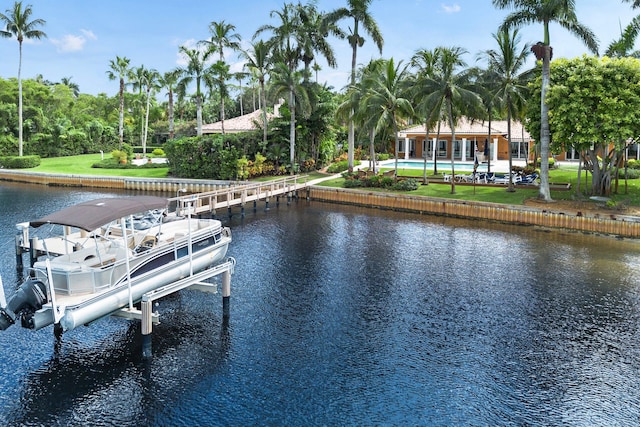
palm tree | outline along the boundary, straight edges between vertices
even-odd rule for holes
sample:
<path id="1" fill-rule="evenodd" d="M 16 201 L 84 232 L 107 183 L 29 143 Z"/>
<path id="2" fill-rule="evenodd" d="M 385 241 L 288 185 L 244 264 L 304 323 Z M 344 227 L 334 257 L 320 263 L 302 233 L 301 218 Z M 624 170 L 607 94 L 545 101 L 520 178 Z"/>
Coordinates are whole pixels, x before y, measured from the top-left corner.
<path id="1" fill-rule="evenodd" d="M 429 103 L 437 100 L 428 98 L 428 89 L 433 76 L 438 72 L 437 66 L 439 61 L 440 49 L 429 50 L 419 49 L 413 56 L 411 60 L 411 64 L 416 70 L 416 78 L 414 86 L 414 100 L 425 125 L 425 149 L 428 147 L 429 131 L 439 119 L 439 113 L 442 109 L 442 104 L 441 100 L 434 105 Z M 424 151 L 423 179 L 423 183 L 427 184 L 427 153 Z M 437 156 L 434 156 L 434 174 L 437 173 Z"/>
<path id="2" fill-rule="evenodd" d="M 209 24 L 209 30 L 211 35 L 210 39 L 201 41 L 200 43 L 205 45 L 214 53 L 219 53 L 219 60 L 224 62 L 224 49 L 230 49 L 234 51 L 240 50 L 240 43 L 241 39 L 240 35 L 234 32 L 236 28 L 234 25 L 227 23 L 224 20 L 219 22 L 213 21 Z"/>
<path id="3" fill-rule="evenodd" d="M 455 177 L 454 157 L 455 147 L 455 127 L 461 110 L 468 115 L 474 114 L 480 107 L 481 103 L 479 95 L 475 91 L 475 82 L 471 80 L 472 75 L 471 70 L 467 69 L 462 56 L 468 52 L 458 46 L 450 48 L 439 48 L 438 62 L 436 66 L 439 71 L 427 80 L 423 86 L 428 94 L 424 100 L 427 105 L 443 105 L 443 110 L 436 109 L 438 113 L 445 112 L 452 133 L 451 174 Z M 455 194 L 455 180 L 451 178 L 451 194 Z"/>
<path id="4" fill-rule="evenodd" d="M 626 57 L 631 57 L 640 58 L 640 51 L 634 49 L 635 43 L 640 33 L 640 16 L 635 17 L 621 33 L 620 38 L 611 42 L 605 53 L 606 56 L 619 58 Z"/>
<path id="5" fill-rule="evenodd" d="M 220 91 L 219 93 L 221 102 L 220 107 L 220 113 L 222 124 L 222 132 L 224 135 L 225 104 L 224 100 L 227 95 L 226 90 L 226 81 L 229 77 L 228 66 L 225 73 L 224 60 L 224 49 L 230 49 L 234 51 L 240 50 L 240 42 L 241 38 L 239 34 L 235 33 L 236 28 L 234 25 L 227 23 L 224 20 L 219 22 L 213 21 L 209 24 L 209 30 L 212 37 L 208 40 L 204 40 L 199 43 L 206 45 L 212 53 L 219 52 L 219 63 L 211 70 L 217 73 L 217 85 Z M 221 81 L 224 77 L 225 81 Z"/>
<path id="6" fill-rule="evenodd" d="M 366 66 L 359 68 L 356 85 L 349 85 L 345 101 L 338 106 L 336 112 L 337 119 L 347 121 L 353 118 L 354 122 L 358 124 L 360 130 L 369 134 L 370 144 L 369 148 L 370 152 L 370 167 L 375 173 L 376 167 L 375 159 L 376 157 L 375 151 L 376 125 L 374 117 L 375 113 L 374 106 L 365 101 L 369 95 L 370 85 L 381 72 L 383 59 L 370 61 Z"/>
<path id="7" fill-rule="evenodd" d="M 168 101 L 168 111 L 169 133 L 169 139 L 174 139 L 175 135 L 174 112 L 174 94 L 178 82 L 180 77 L 181 71 L 180 69 L 176 69 L 166 72 L 160 77 L 159 82 L 160 86 L 167 89 Z"/>
<path id="8" fill-rule="evenodd" d="M 237 80 L 238 84 L 239 94 L 240 112 L 240 116 L 243 116 L 244 114 L 243 97 L 244 93 L 243 92 L 243 88 L 242 84 L 243 80 L 249 76 L 249 74 L 245 72 L 236 72 L 231 75 Z"/>
<path id="9" fill-rule="evenodd" d="M 46 24 L 46 20 L 38 19 L 30 20 L 32 13 L 32 5 L 27 5 L 23 10 L 22 1 L 16 1 L 12 9 L 7 9 L 5 14 L 0 14 L 0 20 L 6 24 L 5 30 L 0 30 L 0 36 L 8 38 L 14 36 L 17 40 L 19 44 L 18 90 L 18 128 L 19 156 L 23 156 L 23 104 L 21 75 L 22 53 L 22 47 L 24 39 L 39 39 L 47 37 L 45 33 L 37 28 Z"/>
<path id="10" fill-rule="evenodd" d="M 297 4 L 297 10 L 300 24 L 297 31 L 302 51 L 301 58 L 304 64 L 305 74 L 305 80 L 311 75 L 310 68 L 312 62 L 316 59 L 315 54 L 320 53 L 326 60 L 329 67 L 335 68 L 337 63 L 333 49 L 326 39 L 331 34 L 341 38 L 344 35 L 334 22 L 326 20 L 323 14 L 319 13 L 313 2 L 305 5 Z"/>
<path id="11" fill-rule="evenodd" d="M 306 111 L 309 104 L 309 100 L 305 85 L 301 84 L 303 77 L 303 72 L 290 70 L 286 64 L 282 63 L 275 64 L 272 74 L 271 86 L 274 91 L 274 95 L 277 97 L 284 93 L 288 93 L 289 98 L 288 105 L 291 114 L 290 123 L 290 173 L 294 175 L 295 169 L 295 146 L 296 110 L 298 103 L 301 111 Z"/>
<path id="12" fill-rule="evenodd" d="M 361 36 L 360 27 L 362 24 L 362 29 L 369 34 L 381 53 L 384 41 L 377 24 L 369 10 L 372 0 L 347 0 L 347 7 L 340 8 L 326 15 L 325 19 L 329 22 L 334 23 L 346 18 L 353 20 L 353 27 L 349 29 L 350 33 L 347 38 L 352 50 L 351 75 L 351 85 L 356 85 L 357 48 L 363 46 L 365 39 Z M 354 150 L 355 132 L 353 119 L 349 119 L 348 147 L 348 158 L 349 172 L 353 171 L 354 159 Z"/>
<path id="13" fill-rule="evenodd" d="M 129 66 L 130 62 L 129 58 L 116 56 L 116 60 L 110 60 L 110 70 L 107 71 L 108 78 L 111 80 L 119 79 L 119 148 L 122 149 L 124 130 L 124 102 L 125 82 L 125 78 L 129 76 L 130 72 Z"/>
<path id="14" fill-rule="evenodd" d="M 178 88 L 183 91 L 186 91 L 186 86 L 195 81 L 196 87 L 195 99 L 196 101 L 196 108 L 197 136 L 202 136 L 202 109 L 203 97 L 202 86 L 203 80 L 207 71 L 206 62 L 212 51 L 207 51 L 203 52 L 196 49 L 191 49 L 181 45 L 178 51 L 187 57 L 187 67 L 181 70 L 182 77 L 178 84 Z"/>
<path id="15" fill-rule="evenodd" d="M 72 90 L 74 97 L 76 97 L 77 98 L 80 92 L 79 91 L 79 85 L 71 80 L 73 78 L 71 77 L 64 77 L 62 78 L 61 79 L 61 84 L 62 84 L 68 87 Z"/>
<path id="16" fill-rule="evenodd" d="M 266 43 L 271 53 L 272 59 L 278 58 L 271 63 L 284 62 L 291 72 L 297 69 L 301 56 L 302 49 L 298 38 L 300 25 L 300 17 L 294 5 L 285 3 L 282 10 L 271 10 L 270 17 L 276 16 L 279 20 L 278 26 L 268 24 L 260 27 L 256 31 L 253 38 L 266 31 L 271 31 L 272 37 Z"/>
<path id="17" fill-rule="evenodd" d="M 597 39 L 592 31 L 578 21 L 576 14 L 575 0 L 493 0 L 493 5 L 501 9 L 510 8 L 515 9 L 505 19 L 501 27 L 502 29 L 517 28 L 527 24 L 538 23 L 543 23 L 544 39 L 532 47 L 537 59 L 542 61 L 541 117 L 540 143 L 541 165 L 541 182 L 538 196 L 545 201 L 552 201 L 549 186 L 549 170 L 550 138 L 548 109 L 545 98 L 550 82 L 550 63 L 552 52 L 550 44 L 549 23 L 556 23 L 581 39 L 588 48 L 597 55 L 598 47 Z"/>
<path id="18" fill-rule="evenodd" d="M 269 48 L 265 42 L 261 40 L 258 41 L 253 43 L 252 42 L 250 50 L 241 52 L 242 57 L 246 60 L 245 67 L 250 68 L 258 80 L 260 86 L 260 90 L 263 125 L 263 153 L 266 148 L 267 142 L 267 132 L 268 126 L 266 110 L 266 102 L 265 81 L 270 69 L 270 59 Z"/>
<path id="19" fill-rule="evenodd" d="M 159 82 L 160 76 L 157 70 L 153 69 L 147 69 L 144 74 L 144 78 L 143 82 L 146 93 L 146 104 L 145 113 L 144 132 L 142 140 L 143 153 L 143 157 L 146 157 L 146 146 L 148 135 L 148 128 L 149 114 L 152 94 L 160 88 Z"/>
<path id="20" fill-rule="evenodd" d="M 509 158 L 509 171 L 512 171 L 511 125 L 511 118 L 518 115 L 517 107 L 523 104 L 525 98 L 527 81 L 530 73 L 520 73 L 526 62 L 529 49 L 527 43 L 519 49 L 520 37 L 517 30 L 512 31 L 503 29 L 493 36 L 498 45 L 498 50 L 492 49 L 486 51 L 481 55 L 487 59 L 489 70 L 493 71 L 495 87 L 494 95 L 507 111 L 507 130 Z M 507 191 L 515 191 L 511 173 L 509 173 L 509 183 Z"/>
<path id="21" fill-rule="evenodd" d="M 640 0 L 623 0 L 623 2 L 632 3 L 632 7 L 635 8 L 640 8 Z"/>
<path id="22" fill-rule="evenodd" d="M 402 65 L 402 61 L 395 65 L 393 58 L 382 62 L 379 73 L 371 75 L 367 83 L 368 93 L 364 101 L 369 107 L 372 112 L 375 123 L 375 129 L 377 133 L 391 126 L 395 139 L 395 174 L 397 178 L 398 154 L 398 124 L 405 118 L 410 118 L 415 114 L 409 96 L 408 74 L 407 67 Z"/>
<path id="23" fill-rule="evenodd" d="M 207 86 L 213 91 L 214 88 L 218 88 L 220 99 L 221 107 L 220 111 L 221 129 L 222 134 L 225 134 L 224 122 L 225 120 L 225 100 L 229 95 L 227 82 L 230 77 L 230 67 L 225 61 L 217 61 L 208 68 L 204 79 Z"/>

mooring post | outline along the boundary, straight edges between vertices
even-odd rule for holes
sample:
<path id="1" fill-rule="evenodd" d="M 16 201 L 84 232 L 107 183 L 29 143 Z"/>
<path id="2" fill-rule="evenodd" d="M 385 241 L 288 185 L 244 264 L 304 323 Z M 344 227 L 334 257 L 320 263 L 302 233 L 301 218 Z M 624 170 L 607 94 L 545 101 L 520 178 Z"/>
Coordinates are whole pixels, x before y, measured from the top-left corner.
<path id="1" fill-rule="evenodd" d="M 223 308 L 223 314 L 228 314 L 229 311 L 231 283 L 231 270 L 225 270 L 222 276 L 222 286 Z"/>
<path id="2" fill-rule="evenodd" d="M 33 268 L 35 263 L 37 260 L 37 251 L 36 249 L 37 239 L 38 238 L 34 237 L 30 239 L 30 246 L 29 250 L 30 256 L 30 264 L 31 268 Z"/>
<path id="3" fill-rule="evenodd" d="M 276 195 L 276 207 L 279 207 L 279 202 L 280 196 L 278 195 Z"/>
<path id="4" fill-rule="evenodd" d="M 254 200 L 253 203 L 253 208 L 255 214 L 257 211 L 257 200 Z"/>
<path id="5" fill-rule="evenodd" d="M 143 300 L 141 303 L 141 322 L 142 344 L 142 354 L 143 358 L 150 358 L 152 355 L 152 342 L 151 338 L 152 328 L 152 301 Z"/>
<path id="6" fill-rule="evenodd" d="M 231 218 L 232 216 L 232 211 L 231 206 L 228 206 L 228 218 Z"/>
<path id="7" fill-rule="evenodd" d="M 246 204 L 242 203 L 241 208 L 241 217 L 245 218 L 245 205 Z"/>
<path id="8" fill-rule="evenodd" d="M 269 197 L 266 197 L 265 200 L 265 211 L 268 211 L 269 209 Z"/>
<path id="9" fill-rule="evenodd" d="M 15 240 L 16 260 L 16 267 L 18 272 L 21 273 L 23 270 L 23 264 L 22 249 L 20 245 L 20 235 L 17 235 Z"/>
<path id="10" fill-rule="evenodd" d="M 291 203 L 291 192 L 288 192 L 287 195 L 287 205 L 289 206 Z"/>

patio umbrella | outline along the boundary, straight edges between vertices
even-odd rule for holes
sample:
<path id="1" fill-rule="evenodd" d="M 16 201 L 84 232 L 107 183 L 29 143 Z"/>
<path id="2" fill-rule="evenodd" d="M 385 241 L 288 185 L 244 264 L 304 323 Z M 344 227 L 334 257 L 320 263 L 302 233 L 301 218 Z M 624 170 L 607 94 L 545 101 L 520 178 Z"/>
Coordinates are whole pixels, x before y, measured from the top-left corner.
<path id="1" fill-rule="evenodd" d="M 474 163 L 472 179 L 473 179 L 474 194 L 475 196 L 475 190 L 476 186 L 475 186 L 477 179 L 477 169 L 479 164 L 478 159 L 478 152 L 476 149 L 474 156 Z"/>

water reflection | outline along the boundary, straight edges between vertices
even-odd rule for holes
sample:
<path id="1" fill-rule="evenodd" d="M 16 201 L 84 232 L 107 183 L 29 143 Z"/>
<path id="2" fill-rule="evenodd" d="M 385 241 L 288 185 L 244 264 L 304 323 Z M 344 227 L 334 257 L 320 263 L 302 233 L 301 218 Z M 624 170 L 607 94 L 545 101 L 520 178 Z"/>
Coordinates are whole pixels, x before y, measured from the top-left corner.
<path id="1" fill-rule="evenodd" d="M 154 329 L 152 361 L 140 360 L 141 344 L 138 324 L 108 318 L 65 335 L 57 348 L 50 329 L 34 332 L 12 327 L 0 336 L 0 420 L 3 424 L 126 425 L 631 425 L 639 419 L 640 337 L 638 242 L 491 224 L 301 202 L 229 220 L 234 239 L 228 253 L 238 261 L 232 281 L 231 317 L 223 317 L 220 296 L 187 291 L 160 304 L 162 324 Z M 41 210 L 31 205 L 47 203 L 47 213 L 72 198 L 100 196 L 95 193 L 53 193 L 30 190 L 31 198 L 24 195 L 23 211 Z M 25 218 L 3 214 L 0 238 L 13 241 L 13 224 Z M 2 275 L 13 274 L 12 250 L 2 253 Z"/>

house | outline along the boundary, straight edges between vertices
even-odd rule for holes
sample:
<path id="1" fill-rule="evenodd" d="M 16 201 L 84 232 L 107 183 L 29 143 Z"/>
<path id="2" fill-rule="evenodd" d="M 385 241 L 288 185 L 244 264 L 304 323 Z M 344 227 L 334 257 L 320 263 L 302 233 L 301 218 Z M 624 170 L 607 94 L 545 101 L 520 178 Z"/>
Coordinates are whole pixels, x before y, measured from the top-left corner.
<path id="1" fill-rule="evenodd" d="M 416 158 L 439 159 L 451 159 L 463 161 L 474 161 L 476 150 L 480 161 L 487 161 L 508 160 L 509 156 L 508 145 L 507 121 L 491 121 L 491 130 L 489 134 L 488 121 L 473 121 L 463 118 L 458 121 L 455 131 L 456 141 L 452 144 L 452 133 L 448 123 L 441 122 L 438 141 L 436 141 L 437 133 L 437 128 L 429 129 L 428 139 L 425 144 L 426 136 L 426 130 L 424 124 L 412 126 L 399 132 L 399 157 L 406 159 Z M 527 159 L 535 143 L 520 122 L 511 122 L 511 150 L 513 159 Z M 487 148 L 486 141 L 490 141 Z"/>
<path id="2" fill-rule="evenodd" d="M 262 110 L 258 109 L 250 113 L 240 116 L 224 120 L 224 129 L 225 133 L 236 133 L 252 131 L 259 129 L 261 129 L 263 120 L 262 114 Z M 222 121 L 209 124 L 204 124 L 202 127 L 202 134 L 213 134 L 222 133 Z M 268 121 L 275 117 L 280 117 L 279 109 L 282 103 L 274 104 L 274 113 L 267 112 L 267 119 Z"/>

